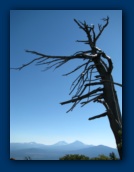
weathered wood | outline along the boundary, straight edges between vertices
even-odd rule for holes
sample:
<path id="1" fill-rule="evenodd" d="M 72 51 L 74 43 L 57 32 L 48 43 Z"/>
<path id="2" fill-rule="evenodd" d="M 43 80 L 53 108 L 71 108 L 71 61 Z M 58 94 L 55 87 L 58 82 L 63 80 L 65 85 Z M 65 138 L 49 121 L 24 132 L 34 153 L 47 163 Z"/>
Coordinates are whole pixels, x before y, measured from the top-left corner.
<path id="1" fill-rule="evenodd" d="M 103 113 L 99 115 L 94 116 L 89 118 L 88 120 L 94 120 L 94 119 L 103 117 L 107 116 L 107 112 L 106 112 L 104 113 Z"/>

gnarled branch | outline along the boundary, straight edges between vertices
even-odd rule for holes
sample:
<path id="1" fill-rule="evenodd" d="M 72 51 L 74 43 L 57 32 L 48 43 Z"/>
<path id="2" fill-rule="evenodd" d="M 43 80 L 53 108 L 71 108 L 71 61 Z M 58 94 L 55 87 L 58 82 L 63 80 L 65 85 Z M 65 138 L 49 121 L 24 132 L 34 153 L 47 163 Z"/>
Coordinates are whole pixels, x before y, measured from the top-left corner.
<path id="1" fill-rule="evenodd" d="M 88 119 L 89 120 L 94 120 L 94 119 L 103 117 L 107 116 L 107 112 L 106 112 L 104 113 L 103 113 L 99 115 L 94 116 Z"/>
<path id="2" fill-rule="evenodd" d="M 95 82 L 84 85 L 87 87 L 88 86 L 101 85 L 103 85 L 103 83 L 108 82 L 110 82 L 111 83 L 119 86 L 122 87 L 122 84 L 116 82 L 112 82 L 109 80 L 100 80 L 100 82 Z"/>
<path id="3" fill-rule="evenodd" d="M 59 103 L 62 105 L 75 102 L 79 100 L 81 100 L 90 96 L 93 94 L 95 94 L 97 92 L 103 91 L 103 88 L 100 88 L 100 87 L 96 89 L 80 97 L 73 99 L 63 102 Z"/>
<path id="4" fill-rule="evenodd" d="M 82 107 L 89 103 L 93 101 L 94 102 L 95 102 L 99 99 L 103 98 L 103 93 L 102 93 L 97 96 L 91 99 L 84 102 L 81 102 L 82 106 L 80 107 Z M 93 96 L 95 96 L 94 94 Z"/>
<path id="5" fill-rule="evenodd" d="M 104 26 L 98 25 L 99 29 L 100 32 L 98 34 L 95 39 L 96 42 L 97 40 L 100 36 L 104 30 L 107 26 L 109 22 L 109 17 L 107 16 L 108 17 L 101 20 L 104 20 L 106 23 Z"/>

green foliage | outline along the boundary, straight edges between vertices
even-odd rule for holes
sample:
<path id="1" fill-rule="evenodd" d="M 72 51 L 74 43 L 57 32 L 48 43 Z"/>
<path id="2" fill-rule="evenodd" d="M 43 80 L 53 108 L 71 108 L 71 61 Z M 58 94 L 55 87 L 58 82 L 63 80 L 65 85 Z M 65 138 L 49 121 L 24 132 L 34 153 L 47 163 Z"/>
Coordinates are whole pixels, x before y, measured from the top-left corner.
<path id="1" fill-rule="evenodd" d="M 102 154 L 97 157 L 90 158 L 84 155 L 74 154 L 68 154 L 63 157 L 62 157 L 58 160 L 118 160 L 118 159 L 114 153 L 113 152 L 109 154 L 109 157 Z"/>
<path id="2" fill-rule="evenodd" d="M 118 159 L 114 153 L 113 152 L 109 154 L 110 159 L 113 160 L 118 160 Z"/>
<path id="3" fill-rule="evenodd" d="M 97 157 L 91 158 L 89 159 L 91 160 L 110 160 L 110 158 L 102 154 Z"/>
<path id="4" fill-rule="evenodd" d="M 118 160 L 118 159 L 114 153 L 113 152 L 109 154 L 109 157 L 102 154 L 97 157 L 91 158 L 89 159 L 92 160 Z"/>
<path id="5" fill-rule="evenodd" d="M 59 160 L 89 160 L 89 157 L 83 156 L 85 155 L 73 154 L 69 154 L 65 155 L 65 156 L 60 158 Z"/>

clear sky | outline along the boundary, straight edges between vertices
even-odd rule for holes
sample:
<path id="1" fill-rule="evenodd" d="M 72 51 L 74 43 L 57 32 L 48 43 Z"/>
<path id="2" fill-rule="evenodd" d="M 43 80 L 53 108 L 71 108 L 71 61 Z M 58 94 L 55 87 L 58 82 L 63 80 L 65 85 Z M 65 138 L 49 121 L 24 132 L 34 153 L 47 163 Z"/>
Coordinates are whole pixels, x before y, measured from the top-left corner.
<path id="1" fill-rule="evenodd" d="M 105 110 L 103 106 L 97 103 L 91 103 L 82 108 L 79 104 L 72 112 L 66 113 L 71 104 L 61 106 L 60 102 L 72 99 L 69 94 L 71 83 L 77 77 L 78 73 L 66 77 L 61 75 L 70 71 L 77 66 L 80 62 L 76 60 L 76 61 L 68 63 L 54 71 L 52 69 L 45 72 L 41 72 L 46 66 L 37 66 L 31 65 L 20 71 L 10 70 L 10 142 L 29 142 L 34 141 L 38 143 L 51 144 L 64 140 L 69 143 L 78 140 L 84 142 L 82 143 L 97 145 L 101 144 L 116 148 L 114 136 L 111 131 L 107 117 L 101 118 L 90 121 L 87 119 L 92 116 L 97 115 L 104 112 Z M 112 59 L 114 67 L 113 72 L 113 77 L 115 82 L 122 83 L 122 11 L 120 10 L 43 10 L 12 10 L 10 13 L 10 67 L 18 67 L 37 56 L 25 52 L 26 49 L 30 50 L 34 50 L 41 53 L 52 55 L 71 55 L 77 51 L 82 50 L 87 50 L 89 49 L 88 45 L 75 42 L 77 40 L 82 40 L 86 39 L 86 35 L 76 24 L 73 20 L 74 18 L 83 22 L 84 20 L 89 24 L 94 24 L 96 27 L 96 33 L 98 23 L 105 23 L 101 19 L 108 16 L 110 17 L 110 22 L 98 41 L 97 46 L 105 52 Z M 122 91 L 121 87 L 115 86 L 116 90 L 118 94 L 119 102 L 122 112 Z"/>

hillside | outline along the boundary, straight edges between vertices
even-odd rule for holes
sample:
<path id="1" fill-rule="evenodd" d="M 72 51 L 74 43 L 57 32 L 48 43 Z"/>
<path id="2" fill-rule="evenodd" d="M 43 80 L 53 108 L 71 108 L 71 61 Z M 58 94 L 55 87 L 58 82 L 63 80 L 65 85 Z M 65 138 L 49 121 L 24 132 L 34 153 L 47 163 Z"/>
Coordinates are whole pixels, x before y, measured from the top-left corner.
<path id="1" fill-rule="evenodd" d="M 12 157 L 18 160 L 24 160 L 26 156 L 27 157 L 31 157 L 32 160 L 59 160 L 59 158 L 67 154 L 82 154 L 86 156 L 93 157 L 95 157 L 101 154 L 103 154 L 107 156 L 110 154 L 108 153 L 114 152 L 117 157 L 119 157 L 116 149 L 108 147 L 103 145 L 95 146 L 91 145 L 87 145 L 79 141 L 75 141 L 75 142 L 69 144 L 63 141 L 61 141 L 52 145 L 48 145 L 40 144 L 34 142 L 26 143 L 10 143 L 10 157 Z"/>

